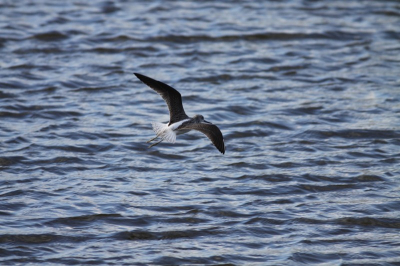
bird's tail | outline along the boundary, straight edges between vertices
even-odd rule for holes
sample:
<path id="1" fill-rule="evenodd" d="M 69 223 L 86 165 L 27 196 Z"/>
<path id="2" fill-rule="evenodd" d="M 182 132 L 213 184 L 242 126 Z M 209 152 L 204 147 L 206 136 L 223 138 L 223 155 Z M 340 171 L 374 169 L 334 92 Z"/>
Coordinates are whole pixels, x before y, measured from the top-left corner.
<path id="1" fill-rule="evenodd" d="M 163 141 L 170 143 L 175 143 L 176 139 L 176 133 L 167 125 L 169 124 L 164 124 L 157 122 L 152 122 L 152 126 L 154 131 L 157 135 L 163 139 Z"/>

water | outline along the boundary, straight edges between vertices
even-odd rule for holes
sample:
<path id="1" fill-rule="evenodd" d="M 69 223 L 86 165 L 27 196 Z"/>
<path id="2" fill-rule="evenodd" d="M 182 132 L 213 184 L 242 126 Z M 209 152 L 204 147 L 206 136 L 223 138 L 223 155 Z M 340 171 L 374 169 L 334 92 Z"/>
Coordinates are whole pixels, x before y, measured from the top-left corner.
<path id="1" fill-rule="evenodd" d="M 139 265 L 400 265 L 400 41 L 400 5 L 398 1 L 253 1 L 34 1 L 1 1 L 0 9 L 0 265 L 85 265 L 90 264 Z M 191 116 L 198 113 L 221 128 L 225 138 L 226 154 L 222 156 L 207 138 L 196 132 L 178 136 L 176 144 L 163 143 L 148 150 L 146 141 L 154 136 L 150 121 L 167 122 L 168 116 L 166 105 L 158 95 L 135 78 L 134 71 L 168 83 L 182 93 L 186 112 Z"/>

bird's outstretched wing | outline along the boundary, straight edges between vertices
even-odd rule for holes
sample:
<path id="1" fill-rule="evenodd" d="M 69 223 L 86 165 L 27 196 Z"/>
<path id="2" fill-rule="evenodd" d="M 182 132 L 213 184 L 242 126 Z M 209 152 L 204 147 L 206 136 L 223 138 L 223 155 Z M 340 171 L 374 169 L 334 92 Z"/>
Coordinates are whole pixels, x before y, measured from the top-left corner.
<path id="1" fill-rule="evenodd" d="M 139 79 L 159 94 L 165 101 L 167 103 L 170 115 L 170 119 L 169 124 L 173 124 L 174 123 L 182 120 L 188 118 L 183 108 L 181 95 L 178 91 L 166 84 L 148 77 L 137 73 L 134 73 L 138 79 Z"/>
<path id="2" fill-rule="evenodd" d="M 218 150 L 223 154 L 225 153 L 225 148 L 223 136 L 220 130 L 216 125 L 209 123 L 194 123 L 196 124 L 191 124 L 183 125 L 185 126 L 181 129 L 191 129 L 199 131 L 206 135 L 211 141 Z"/>

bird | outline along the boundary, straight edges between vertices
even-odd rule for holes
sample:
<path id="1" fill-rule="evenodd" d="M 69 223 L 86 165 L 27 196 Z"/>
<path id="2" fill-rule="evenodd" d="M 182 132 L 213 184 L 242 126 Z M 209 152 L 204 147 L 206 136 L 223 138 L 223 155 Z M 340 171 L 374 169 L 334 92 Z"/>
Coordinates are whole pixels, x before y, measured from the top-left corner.
<path id="1" fill-rule="evenodd" d="M 167 105 L 169 110 L 170 119 L 167 124 L 156 122 L 152 122 L 152 126 L 156 136 L 148 141 L 146 143 L 150 143 L 160 137 L 161 140 L 150 145 L 149 148 L 155 146 L 163 141 L 169 143 L 176 143 L 176 136 L 183 134 L 192 130 L 196 130 L 199 131 L 207 136 L 218 150 L 223 154 L 225 154 L 225 147 L 223 135 L 218 127 L 210 122 L 206 121 L 203 116 L 198 114 L 190 117 L 186 114 L 183 107 L 181 94 L 175 89 L 164 83 L 138 73 L 133 73 L 137 78 L 156 92 L 163 98 Z"/>

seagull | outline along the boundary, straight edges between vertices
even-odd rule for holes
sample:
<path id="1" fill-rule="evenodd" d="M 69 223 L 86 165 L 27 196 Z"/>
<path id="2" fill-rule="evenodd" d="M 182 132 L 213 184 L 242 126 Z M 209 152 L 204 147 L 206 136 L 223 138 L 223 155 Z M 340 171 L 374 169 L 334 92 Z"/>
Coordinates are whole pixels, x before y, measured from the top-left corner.
<path id="1" fill-rule="evenodd" d="M 138 79 L 151 88 L 156 92 L 161 95 L 168 107 L 170 116 L 170 120 L 169 123 L 165 124 L 157 122 L 153 122 L 152 125 L 153 129 L 157 136 L 146 142 L 149 143 L 158 138 L 162 139 L 161 140 L 150 145 L 149 148 L 154 146 L 164 141 L 170 143 L 175 143 L 177 135 L 183 134 L 191 130 L 196 130 L 201 132 L 207 136 L 218 150 L 223 154 L 225 153 L 225 146 L 223 136 L 219 128 L 215 125 L 205 120 L 202 115 L 196 115 L 191 118 L 185 113 L 182 103 L 181 95 L 178 91 L 166 84 L 138 73 L 134 73 Z"/>

